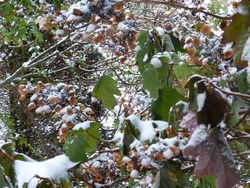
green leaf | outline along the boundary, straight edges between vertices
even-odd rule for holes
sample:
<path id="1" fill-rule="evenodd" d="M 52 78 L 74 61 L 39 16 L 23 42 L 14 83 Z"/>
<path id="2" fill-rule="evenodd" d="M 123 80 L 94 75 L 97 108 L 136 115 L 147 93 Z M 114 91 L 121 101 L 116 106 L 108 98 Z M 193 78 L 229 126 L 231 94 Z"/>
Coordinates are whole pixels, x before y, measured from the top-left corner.
<path id="1" fill-rule="evenodd" d="M 85 139 L 84 135 L 78 134 L 79 135 L 69 136 L 68 136 L 63 147 L 63 151 L 64 150 L 66 155 L 68 156 L 71 161 L 76 162 L 82 161 L 86 161 L 88 160 L 85 149 L 86 147 L 90 147 L 89 146 Z"/>
<path id="2" fill-rule="evenodd" d="M 178 101 L 183 100 L 185 98 L 174 89 L 170 87 L 167 87 L 160 90 L 159 91 L 159 98 L 155 101 L 153 102 L 150 110 L 154 118 L 155 119 L 159 120 L 168 121 L 169 113 L 171 107 L 175 105 Z"/>
<path id="3" fill-rule="evenodd" d="M 160 88 L 161 90 L 162 86 L 160 81 L 159 81 L 157 72 L 155 68 L 150 68 L 146 70 L 142 73 L 143 81 L 143 89 L 145 90 L 149 90 L 150 94 L 151 97 L 154 98 L 158 98 L 158 92 Z"/>
<path id="4" fill-rule="evenodd" d="M 145 47 L 145 45 L 147 41 L 149 36 L 149 32 L 148 31 L 144 31 L 146 32 L 143 32 L 139 35 L 137 41 L 138 39 L 139 44 L 141 47 Z"/>
<path id="5" fill-rule="evenodd" d="M 234 48 L 234 53 L 233 57 L 234 63 L 237 69 L 237 70 L 241 70 L 248 66 L 248 60 L 244 59 L 245 57 L 242 58 L 243 51 L 246 45 L 246 42 L 249 37 L 249 34 L 246 30 L 245 33 L 242 34 L 235 43 Z"/>
<path id="6" fill-rule="evenodd" d="M 61 1 L 59 0 L 53 0 L 53 4 L 56 10 L 60 10 L 61 8 Z"/>
<path id="7" fill-rule="evenodd" d="M 25 38 L 26 36 L 26 31 L 27 31 L 25 27 L 21 27 L 18 29 L 18 33 L 20 37 Z"/>
<path id="8" fill-rule="evenodd" d="M 240 36 L 246 32 L 246 24 L 245 26 L 246 21 L 246 17 L 240 14 L 241 13 L 235 13 L 232 18 L 232 22 L 230 24 L 225 30 L 224 35 L 223 33 L 222 43 L 225 44 L 229 42 L 236 41 L 238 40 Z"/>
<path id="9" fill-rule="evenodd" d="M 83 133 L 86 143 L 87 141 L 88 147 L 85 148 L 85 150 L 88 154 L 88 152 L 92 152 L 96 151 L 98 144 L 101 138 L 101 134 L 99 130 L 98 130 L 100 126 L 99 123 L 93 122 L 89 125 L 91 125 L 90 128 L 87 129 L 84 134 Z"/>
<path id="10" fill-rule="evenodd" d="M 33 6 L 32 5 L 30 1 L 31 0 L 22 0 L 22 4 L 26 7 L 28 8 Z"/>
<path id="11" fill-rule="evenodd" d="M 200 184 L 204 186 L 203 187 L 217 188 L 216 187 L 215 178 L 212 176 L 207 176 L 203 178 L 202 179 L 202 184 Z"/>
<path id="12" fill-rule="evenodd" d="M 164 34 L 163 36 L 162 34 L 162 39 L 163 51 L 171 52 L 175 51 L 175 48 L 173 44 L 170 36 L 168 35 L 170 34 Z"/>
<path id="13" fill-rule="evenodd" d="M 2 167 L 0 165 L 0 187 L 4 187 L 5 185 L 4 175 L 4 171 Z"/>
<path id="14" fill-rule="evenodd" d="M 248 81 L 247 80 L 247 75 L 248 77 L 247 70 L 245 69 L 241 71 L 240 71 L 237 77 L 237 82 L 238 88 L 241 93 L 246 94 L 248 93 L 249 85 Z"/>
<path id="15" fill-rule="evenodd" d="M 136 61 L 139 68 L 139 70 L 141 73 L 145 71 L 147 67 L 146 67 L 149 63 L 150 62 L 153 55 L 154 50 L 154 46 L 150 40 L 149 32 L 147 31 L 140 34 L 137 40 L 139 42 L 140 50 L 137 52 L 136 57 Z"/>
<path id="16" fill-rule="evenodd" d="M 86 152 L 87 153 L 96 151 L 98 144 L 101 138 L 101 134 L 99 130 L 100 124 L 96 122 L 91 122 L 90 125 L 91 126 L 87 129 L 86 130 L 80 129 L 78 131 L 72 130 L 71 133 L 73 135 L 77 135 L 79 134 L 84 136 L 84 139 L 87 144 L 87 145 L 84 149 Z"/>
<path id="17" fill-rule="evenodd" d="M 174 36 L 173 33 L 170 33 L 169 35 L 171 38 L 171 40 L 175 50 L 175 52 L 179 52 L 177 51 L 185 53 L 188 51 L 182 47 L 184 46 L 180 43 L 179 39 Z"/>
<path id="18" fill-rule="evenodd" d="M 181 82 L 184 86 L 187 82 L 189 77 L 193 75 L 194 72 L 192 68 L 190 67 L 189 67 L 188 63 L 184 62 L 180 63 L 179 63 L 175 66 L 174 67 L 173 74 L 176 76 L 177 80 L 181 81 Z"/>
<path id="19" fill-rule="evenodd" d="M 97 98 L 101 100 L 102 100 L 103 104 L 107 109 L 111 110 L 117 103 L 117 101 L 114 95 L 120 95 L 120 91 L 118 89 L 115 85 L 116 82 L 110 77 L 106 75 L 105 75 L 101 77 L 101 78 L 97 83 L 94 88 L 92 94 L 92 96 Z"/>
<path id="20" fill-rule="evenodd" d="M 168 188 L 183 187 L 187 186 L 189 183 L 188 177 L 180 170 L 176 169 L 174 165 L 170 164 L 167 165 L 159 170 L 156 177 L 155 187 L 160 188 Z"/>
<path id="21" fill-rule="evenodd" d="M 9 15 L 12 14 L 13 10 L 14 10 L 14 6 L 8 2 L 5 2 L 2 6 L 2 10 L 5 15 Z"/>

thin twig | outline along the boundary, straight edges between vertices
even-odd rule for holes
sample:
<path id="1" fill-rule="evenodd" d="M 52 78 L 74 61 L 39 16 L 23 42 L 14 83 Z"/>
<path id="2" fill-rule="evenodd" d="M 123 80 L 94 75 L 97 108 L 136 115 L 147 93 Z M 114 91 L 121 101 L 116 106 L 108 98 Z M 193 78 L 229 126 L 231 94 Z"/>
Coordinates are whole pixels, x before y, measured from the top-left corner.
<path id="1" fill-rule="evenodd" d="M 211 12 L 204 11 L 200 9 L 184 6 L 176 3 L 174 3 L 171 1 L 164 2 L 162 1 L 145 1 L 131 0 L 132 1 L 128 1 L 126 2 L 137 3 L 154 4 L 161 4 L 171 6 L 177 8 L 181 8 L 186 10 L 190 10 L 190 11 L 203 13 L 210 16 L 220 19 L 224 19 L 228 20 L 232 19 L 232 16 L 219 15 L 210 13 Z"/>
<path id="2" fill-rule="evenodd" d="M 9 84 L 11 82 L 16 78 L 22 74 L 24 70 L 35 67 L 41 63 L 56 55 L 59 52 L 54 50 L 60 45 L 66 41 L 67 41 L 68 37 L 64 37 L 63 39 L 56 44 L 51 47 L 42 53 L 38 55 L 38 56 L 31 60 L 29 60 L 26 62 L 10 76 L 4 80 L 4 81 L 0 83 L 0 88 L 7 84 Z M 50 55 L 46 57 L 47 53 L 52 52 L 50 51 L 55 51 Z M 43 58 L 44 57 L 46 58 Z"/>

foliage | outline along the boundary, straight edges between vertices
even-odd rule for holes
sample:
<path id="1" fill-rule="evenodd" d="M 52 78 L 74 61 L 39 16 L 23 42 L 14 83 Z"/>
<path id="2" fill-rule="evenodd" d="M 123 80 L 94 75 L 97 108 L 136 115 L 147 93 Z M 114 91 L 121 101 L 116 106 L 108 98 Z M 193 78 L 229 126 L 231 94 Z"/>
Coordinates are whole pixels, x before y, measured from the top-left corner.
<path id="1" fill-rule="evenodd" d="M 250 149 L 249 140 L 250 67 L 249 44 L 250 11 L 249 0 L 242 0 L 238 2 L 224 3 L 214 0 L 208 5 L 202 1 L 140 1 L 93 0 L 67 1 L 52 0 L 44 1 L 14 0 L 1 2 L 0 23 L 0 47 L 1 77 L 0 88 L 8 92 L 4 109 L 0 114 L 8 133 L 1 138 L 0 147 L 0 187 L 125 187 L 129 186 L 148 187 L 218 187 L 249 186 L 249 153 Z M 24 167 L 30 170 L 25 173 Z"/>

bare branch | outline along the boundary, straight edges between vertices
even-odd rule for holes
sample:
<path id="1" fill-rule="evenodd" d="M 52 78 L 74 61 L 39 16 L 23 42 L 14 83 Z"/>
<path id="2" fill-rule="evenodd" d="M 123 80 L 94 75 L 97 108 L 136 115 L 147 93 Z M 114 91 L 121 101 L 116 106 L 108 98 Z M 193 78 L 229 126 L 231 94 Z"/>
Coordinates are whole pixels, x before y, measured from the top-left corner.
<path id="1" fill-rule="evenodd" d="M 4 80 L 4 81 L 0 83 L 0 88 L 7 84 L 8 84 L 14 80 L 16 78 L 22 74 L 24 70 L 35 67 L 41 63 L 49 59 L 57 54 L 58 52 L 57 50 L 55 51 L 50 55 L 46 57 L 46 54 L 54 50 L 60 45 L 65 42 L 68 38 L 68 37 L 69 36 L 65 37 L 60 41 L 56 44 L 51 47 L 42 53 L 38 55 L 38 56 L 31 60 L 29 60 L 26 62 L 10 76 Z M 44 57 L 46 58 L 43 58 Z"/>
<path id="2" fill-rule="evenodd" d="M 229 20 L 233 17 L 232 16 L 224 15 L 213 14 L 209 12 L 201 10 L 201 9 L 194 8 L 185 6 L 175 3 L 172 1 L 162 2 L 164 1 L 143 1 L 137 0 L 133 0 L 128 2 L 134 3 L 138 3 L 153 4 L 157 4 L 155 5 L 160 4 L 167 5 L 173 7 L 182 9 L 180 8 L 182 8 L 186 10 L 190 10 L 190 11 L 203 13 L 210 16 L 220 19 L 224 19 Z"/>

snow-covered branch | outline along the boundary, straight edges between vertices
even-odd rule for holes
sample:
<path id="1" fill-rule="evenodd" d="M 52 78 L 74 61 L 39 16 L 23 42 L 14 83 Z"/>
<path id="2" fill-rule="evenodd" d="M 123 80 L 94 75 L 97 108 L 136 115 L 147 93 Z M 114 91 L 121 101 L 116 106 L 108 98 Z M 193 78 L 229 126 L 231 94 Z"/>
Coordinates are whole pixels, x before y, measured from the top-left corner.
<path id="1" fill-rule="evenodd" d="M 35 67 L 41 63 L 51 58 L 57 54 L 58 52 L 57 50 L 52 53 L 53 54 L 47 55 L 47 54 L 52 51 L 56 49 L 58 46 L 62 44 L 66 41 L 68 37 L 66 36 L 57 43 L 46 50 L 33 59 L 26 62 L 10 76 L 4 80 L 4 81 L 0 83 L 0 88 L 7 84 L 8 84 L 14 80 L 16 78 L 22 74 L 24 70 L 26 70 Z M 46 58 L 43 58 L 44 57 Z"/>

